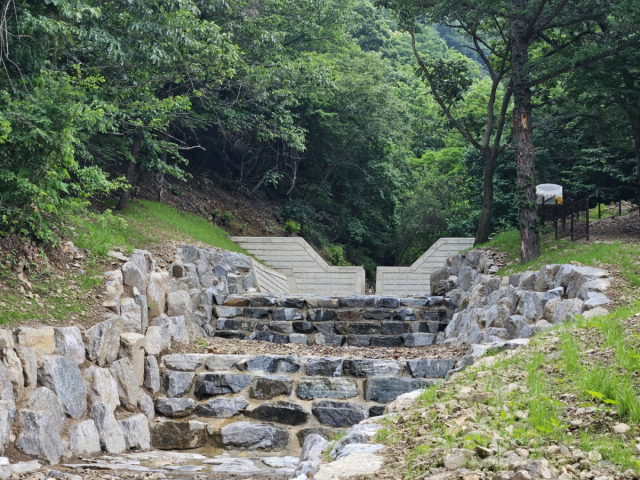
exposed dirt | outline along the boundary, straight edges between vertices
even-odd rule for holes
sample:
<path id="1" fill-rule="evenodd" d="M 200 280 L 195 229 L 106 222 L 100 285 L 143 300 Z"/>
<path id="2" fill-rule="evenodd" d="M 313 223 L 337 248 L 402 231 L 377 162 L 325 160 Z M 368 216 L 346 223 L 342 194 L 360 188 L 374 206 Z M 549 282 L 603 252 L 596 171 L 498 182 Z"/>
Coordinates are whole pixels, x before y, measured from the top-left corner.
<path id="1" fill-rule="evenodd" d="M 640 242 L 640 216 L 637 210 L 626 215 L 604 218 L 600 220 L 590 220 L 590 240 L 596 240 L 613 241 L 615 240 L 629 242 Z"/>
<path id="2" fill-rule="evenodd" d="M 137 197 L 155 201 L 161 201 L 178 209 L 194 213 L 206 218 L 233 235 L 256 236 L 287 236 L 283 228 L 276 219 L 276 210 L 284 206 L 284 200 L 275 196 L 268 197 L 262 192 L 253 193 L 241 189 L 236 185 L 212 174 L 208 174 L 204 177 L 195 177 L 187 182 L 174 181 L 170 183 L 165 178 L 162 189 L 157 181 L 148 178 L 139 185 Z"/>

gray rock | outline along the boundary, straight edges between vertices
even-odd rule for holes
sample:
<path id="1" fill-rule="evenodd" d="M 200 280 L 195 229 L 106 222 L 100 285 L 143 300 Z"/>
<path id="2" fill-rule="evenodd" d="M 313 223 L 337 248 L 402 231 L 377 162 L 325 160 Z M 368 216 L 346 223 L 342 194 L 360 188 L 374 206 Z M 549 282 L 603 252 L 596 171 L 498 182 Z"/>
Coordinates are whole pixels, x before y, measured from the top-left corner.
<path id="1" fill-rule="evenodd" d="M 543 309 L 542 300 L 543 294 L 536 292 L 524 292 L 520 298 L 520 301 L 517 308 L 517 311 L 530 322 L 535 322 L 543 317 Z"/>
<path id="2" fill-rule="evenodd" d="M 344 399 L 354 397 L 358 395 L 358 389 L 354 380 L 346 378 L 316 377 L 304 377 L 298 382 L 297 391 L 297 396 L 302 399 L 306 400 L 310 400 L 318 398 L 327 398 Z"/>
<path id="3" fill-rule="evenodd" d="M 83 379 L 87 390 L 89 401 L 91 404 L 99 402 L 108 404 L 113 410 L 120 405 L 120 401 L 117 384 L 111 373 L 108 369 L 98 367 L 92 365 L 84 371 Z"/>
<path id="4" fill-rule="evenodd" d="M 60 435 L 61 429 L 59 419 L 53 410 L 39 410 L 21 409 L 17 414 L 18 421 L 22 426 L 22 430 L 16 441 L 16 446 L 25 454 L 45 459 L 52 464 L 57 464 L 64 451 L 64 445 Z M 55 403 L 57 399 L 54 395 Z"/>
<path id="5" fill-rule="evenodd" d="M 131 450 L 142 451 L 151 450 L 151 442 L 149 426 L 147 418 L 143 413 L 118 421 L 123 434 L 127 449 Z"/>
<path id="6" fill-rule="evenodd" d="M 273 321 L 289 321 L 289 322 L 297 320 L 302 320 L 302 315 L 297 309 L 293 308 L 287 308 L 283 309 L 277 309 L 273 311 L 272 316 Z"/>
<path id="7" fill-rule="evenodd" d="M 260 371 L 273 374 L 276 373 L 293 373 L 298 371 L 301 367 L 300 361 L 294 356 L 263 355 L 259 355 L 251 359 L 246 360 L 237 364 L 237 369 L 245 371 Z"/>
<path id="8" fill-rule="evenodd" d="M 387 360 L 352 359 L 346 359 L 344 362 L 343 370 L 345 375 L 357 377 L 388 376 L 400 375 L 405 367 L 399 362 Z"/>
<path id="9" fill-rule="evenodd" d="M 518 288 L 525 290 L 533 290 L 535 286 L 538 276 L 538 272 L 526 271 L 521 274 L 520 281 Z"/>
<path id="10" fill-rule="evenodd" d="M 66 417 L 63 407 L 55 393 L 45 387 L 38 387 L 31 395 L 24 407 L 33 411 L 46 411 L 51 417 L 49 421 L 55 430 L 59 432 L 64 428 Z"/>
<path id="11" fill-rule="evenodd" d="M 16 412 L 16 407 L 14 403 L 10 401 L 0 401 L 0 454 L 4 454 L 5 448 L 9 442 L 11 433 L 11 427 L 12 427 Z"/>
<path id="12" fill-rule="evenodd" d="M 171 354 L 163 357 L 163 361 L 166 367 L 173 370 L 193 372 L 203 366 L 209 355 L 197 354 Z"/>
<path id="13" fill-rule="evenodd" d="M 456 359 L 415 359 L 407 361 L 407 364 L 412 376 L 418 378 L 444 378 L 448 372 L 454 368 L 457 361 Z"/>
<path id="14" fill-rule="evenodd" d="M 584 302 L 583 307 L 584 310 L 590 310 L 594 308 L 602 307 L 611 303 L 611 300 L 605 295 L 601 293 L 595 292 L 588 292 L 588 299 Z"/>
<path id="15" fill-rule="evenodd" d="M 328 448 L 329 444 L 327 440 L 323 436 L 316 434 L 311 434 L 306 437 L 302 446 L 301 454 L 299 458 L 299 462 L 296 468 L 295 474 L 299 476 L 295 478 L 312 478 L 317 472 L 318 467 L 322 461 L 322 453 Z"/>
<path id="16" fill-rule="evenodd" d="M 309 343 L 309 341 L 306 335 L 297 333 L 293 333 L 289 335 L 289 342 L 295 344 L 300 344 L 305 345 Z"/>
<path id="17" fill-rule="evenodd" d="M 11 372 L 7 368 L 1 361 L 0 363 L 0 401 L 5 401 L 15 403 L 16 399 L 14 393 L 14 391 Z"/>
<path id="18" fill-rule="evenodd" d="M 374 453 L 379 451 L 385 447 L 381 444 L 370 444 L 356 443 L 352 443 L 344 447 L 337 456 L 336 460 L 346 457 L 353 454 L 364 453 Z"/>
<path id="19" fill-rule="evenodd" d="M 207 359 L 205 363 L 206 368 L 211 371 L 218 372 L 237 370 L 237 365 L 243 364 L 243 362 L 252 358 L 252 357 L 245 355 L 210 355 Z"/>
<path id="20" fill-rule="evenodd" d="M 152 272 L 149 277 L 146 293 L 148 304 L 151 306 L 147 313 L 152 317 L 156 317 L 164 313 L 165 313 L 166 301 L 166 293 L 163 275 L 159 272 Z"/>
<path id="21" fill-rule="evenodd" d="M 276 333 L 264 331 L 255 331 L 250 336 L 250 340 L 269 342 L 269 343 L 282 344 L 289 343 L 289 335 L 283 335 Z"/>
<path id="22" fill-rule="evenodd" d="M 190 392 L 195 374 L 188 372 L 181 372 L 166 370 L 162 371 L 162 381 L 163 387 L 167 396 L 173 398 L 182 397 Z"/>
<path id="23" fill-rule="evenodd" d="M 208 402 L 197 405 L 195 411 L 196 415 L 206 417 L 229 418 L 244 412 L 250 403 L 242 396 L 238 396 L 233 398 L 217 398 L 209 400 Z"/>
<path id="24" fill-rule="evenodd" d="M 347 445 L 368 443 L 374 439 L 378 431 L 385 427 L 381 425 L 373 424 L 358 424 L 360 425 L 355 425 L 349 429 L 343 437 L 335 443 L 329 455 L 332 458 L 336 458 Z"/>
<path id="25" fill-rule="evenodd" d="M 340 297 L 338 300 L 339 306 L 342 308 L 375 308 L 378 302 L 378 298 L 374 296 L 355 296 L 353 297 Z"/>
<path id="26" fill-rule="evenodd" d="M 80 418 L 84 413 L 87 408 L 87 392 L 80 369 L 74 362 L 65 357 L 54 355 L 49 356 L 43 356 L 38 371 L 38 381 L 44 386 L 55 392 L 63 407 L 65 412 L 75 419 Z"/>
<path id="27" fill-rule="evenodd" d="M 377 378 L 369 378 L 364 381 L 364 400 L 380 403 L 389 403 L 397 398 L 399 395 L 413 391 L 425 388 L 434 384 L 434 382 L 411 378 L 393 377 L 381 377 Z"/>
<path id="28" fill-rule="evenodd" d="M 32 348 L 35 352 L 37 356 L 46 355 L 52 355 L 56 353 L 56 349 L 54 337 L 54 331 L 52 327 L 31 328 L 27 327 L 19 327 L 17 336 L 19 345 L 22 346 Z"/>
<path id="29" fill-rule="evenodd" d="M 37 384 L 37 358 L 35 352 L 31 348 L 18 346 L 16 348 L 16 352 L 21 362 L 25 381 L 25 387 L 35 387 Z"/>
<path id="30" fill-rule="evenodd" d="M 97 402 L 92 405 L 90 413 L 90 417 L 94 421 L 100 436 L 100 442 L 101 446 L 107 453 L 114 454 L 118 454 L 123 453 L 126 449 L 126 445 L 123 433 L 119 424 L 116 420 L 113 411 L 109 405 L 101 402 Z"/>
<path id="31" fill-rule="evenodd" d="M 343 345 L 346 337 L 341 335 L 317 333 L 315 336 L 315 343 L 317 344 L 338 347 Z"/>
<path id="32" fill-rule="evenodd" d="M 139 395 L 139 391 L 138 381 L 132 364 L 128 358 L 123 358 L 109 365 L 109 370 L 116 383 L 121 404 L 123 406 L 128 410 L 133 411 L 137 406 Z"/>
<path id="33" fill-rule="evenodd" d="M 217 318 L 232 318 L 242 316 L 243 312 L 241 308 L 226 306 L 217 306 L 213 308 Z"/>
<path id="34" fill-rule="evenodd" d="M 431 333 L 410 333 L 402 335 L 403 340 L 406 347 L 412 347 L 429 346 L 435 344 L 436 335 Z"/>
<path id="35" fill-rule="evenodd" d="M 193 305 L 189 293 L 180 290 L 175 292 L 170 292 L 167 296 L 167 311 L 169 317 L 183 317 L 186 319 L 193 319 Z"/>
<path id="36" fill-rule="evenodd" d="M 508 321 L 506 327 L 507 333 L 510 339 L 520 338 L 519 336 L 520 332 L 527 324 L 527 320 L 522 316 L 516 315 L 512 315 Z"/>
<path id="37" fill-rule="evenodd" d="M 196 407 L 196 401 L 190 398 L 158 398 L 155 403 L 156 409 L 162 415 L 172 418 L 180 418 L 188 416 L 193 413 Z"/>
<path id="38" fill-rule="evenodd" d="M 400 308 L 394 312 L 392 316 L 393 320 L 404 321 L 416 321 L 416 316 L 413 308 Z"/>
<path id="39" fill-rule="evenodd" d="M 581 315 L 583 308 L 583 302 L 576 298 L 572 298 L 567 300 L 563 300 L 559 302 L 556 308 L 552 318 L 552 323 L 559 323 L 571 320 L 573 320 L 576 315 Z"/>
<path id="40" fill-rule="evenodd" d="M 163 422 L 154 423 L 151 428 L 151 442 L 153 447 L 162 450 L 185 449 L 192 449 L 201 447 L 206 445 L 208 438 L 206 424 L 198 421 L 161 421 Z"/>
<path id="41" fill-rule="evenodd" d="M 162 314 L 151 322 L 151 326 L 159 326 L 163 337 L 169 337 L 172 342 L 187 344 L 190 342 L 189 334 L 185 317 L 180 316 L 176 317 L 170 317 L 164 314 Z"/>
<path id="42" fill-rule="evenodd" d="M 153 394 L 159 393 L 160 388 L 160 376 L 159 367 L 156 358 L 153 356 L 147 356 L 145 359 L 145 373 L 143 385 Z"/>
<path id="43" fill-rule="evenodd" d="M 25 381 L 21 362 L 14 349 L 6 348 L 2 352 L 3 357 L 2 362 L 8 371 L 11 384 L 14 391 L 14 396 L 18 401 L 22 399 L 24 393 Z"/>
<path id="44" fill-rule="evenodd" d="M 289 441 L 289 435 L 286 429 L 267 424 L 243 422 L 237 422 L 225 426 L 221 428 L 218 438 L 218 442 L 219 446 L 226 449 L 274 451 L 283 450 L 287 445 Z"/>
<path id="45" fill-rule="evenodd" d="M 139 264 L 133 259 L 122 266 L 123 282 L 126 285 L 137 288 L 139 292 L 146 292 L 147 280 L 147 274 Z"/>
<path id="46" fill-rule="evenodd" d="M 143 330 L 142 327 L 142 311 L 140 307 L 133 298 L 121 299 L 121 306 L 120 315 L 123 319 L 123 332 L 131 332 L 141 334 Z"/>
<path id="47" fill-rule="evenodd" d="M 256 376 L 250 385 L 249 396 L 254 399 L 265 400 L 273 398 L 280 395 L 288 395 L 292 392 L 293 386 L 293 379 L 279 376 Z"/>
<path id="48" fill-rule="evenodd" d="M 99 432 L 93 420 L 87 420 L 78 424 L 71 426 L 69 430 L 70 440 L 69 445 L 72 453 L 78 456 L 96 456 L 101 454 L 101 448 Z"/>
<path id="49" fill-rule="evenodd" d="M 145 336 L 137 333 L 130 332 L 121 333 L 121 347 L 120 356 L 126 358 L 131 362 L 138 386 L 142 386 L 144 381 L 145 361 L 145 352 L 144 348 L 145 342 Z"/>
<path id="50" fill-rule="evenodd" d="M 597 278 L 586 282 L 581 286 L 576 296 L 583 301 L 587 301 L 590 292 L 606 293 L 610 287 L 611 283 L 609 279 L 603 278 Z"/>
<path id="51" fill-rule="evenodd" d="M 342 427 L 351 426 L 358 423 L 368 417 L 368 413 L 366 406 L 349 403 L 332 401 L 313 402 L 312 412 L 321 424 L 328 425 L 332 427 Z"/>
<path id="52" fill-rule="evenodd" d="M 303 409 L 300 405 L 290 402 L 280 401 L 276 403 L 262 403 L 251 411 L 244 414 L 260 421 L 272 422 L 289 425 L 296 426 L 304 424 L 309 420 L 309 413 Z"/>
<path id="53" fill-rule="evenodd" d="M 344 433 L 344 429 L 339 429 L 328 427 L 323 426 L 321 427 L 314 427 L 304 428 L 298 431 L 297 436 L 299 445 L 303 447 L 307 437 L 313 434 L 319 435 L 323 438 L 329 441 L 333 440 L 339 433 Z"/>
<path id="54" fill-rule="evenodd" d="M 85 361 L 86 350 L 83 342 L 81 333 L 78 327 L 59 327 L 54 329 L 54 338 L 58 354 L 66 357 L 72 361 L 77 365 L 82 365 Z"/>
<path id="55" fill-rule="evenodd" d="M 147 393 L 140 389 L 140 393 L 138 402 L 138 406 L 141 411 L 146 415 L 149 421 L 153 421 L 155 418 L 155 409 L 153 401 L 151 397 Z"/>
<path id="56" fill-rule="evenodd" d="M 307 311 L 307 319 L 311 322 L 322 322 L 333 321 L 337 318 L 337 314 L 334 310 L 324 309 L 315 309 Z"/>
<path id="57" fill-rule="evenodd" d="M 153 325 L 147 328 L 145 336 L 145 351 L 147 355 L 158 355 L 171 348 L 171 335 L 165 326 L 157 326 Z"/>
<path id="58" fill-rule="evenodd" d="M 96 363 L 100 366 L 104 366 L 109 363 L 117 359 L 120 345 L 120 336 L 122 332 L 123 322 L 123 318 L 118 316 L 97 324 L 86 330 L 85 344 L 87 355 L 92 362 Z"/>
<path id="59" fill-rule="evenodd" d="M 238 393 L 248 386 L 253 380 L 253 375 L 233 374 L 200 373 L 196 381 L 195 394 L 198 398 L 233 393 Z"/>
<path id="60" fill-rule="evenodd" d="M 286 334 L 293 334 L 293 327 L 291 322 L 287 321 L 273 321 L 268 323 L 268 329 L 273 332 L 281 333 Z"/>
<path id="61" fill-rule="evenodd" d="M 466 465 L 470 458 L 476 455 L 474 451 L 465 449 L 454 448 L 451 453 L 444 460 L 444 465 L 447 470 L 458 470 L 462 468 Z"/>
<path id="62" fill-rule="evenodd" d="M 343 359 L 339 358 L 321 357 L 311 357 L 306 360 L 306 376 L 319 376 L 338 377 L 343 375 Z"/>

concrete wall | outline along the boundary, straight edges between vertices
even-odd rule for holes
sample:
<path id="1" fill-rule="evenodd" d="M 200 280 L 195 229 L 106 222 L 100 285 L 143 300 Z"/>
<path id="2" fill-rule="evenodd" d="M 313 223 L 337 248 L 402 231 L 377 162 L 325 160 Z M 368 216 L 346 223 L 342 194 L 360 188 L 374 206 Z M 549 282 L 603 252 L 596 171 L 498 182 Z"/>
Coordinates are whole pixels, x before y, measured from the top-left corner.
<path id="1" fill-rule="evenodd" d="M 288 277 L 290 293 L 305 294 L 334 295 L 352 295 L 365 293 L 365 270 L 361 267 L 343 267 L 329 266 L 313 249 L 304 239 L 297 237 L 231 237 L 231 239 L 261 261 L 280 272 Z"/>
<path id="2" fill-rule="evenodd" d="M 473 246 L 474 238 L 441 238 L 434 244 L 417 260 L 409 267 L 377 267 L 376 295 L 397 295 L 430 294 L 430 275 L 436 270 L 445 267 L 447 258 Z"/>
<path id="3" fill-rule="evenodd" d="M 275 270 L 264 265 L 252 258 L 251 261 L 253 270 L 255 273 L 255 278 L 257 286 L 259 292 L 264 293 L 289 293 L 290 291 L 289 281 L 287 276 Z"/>

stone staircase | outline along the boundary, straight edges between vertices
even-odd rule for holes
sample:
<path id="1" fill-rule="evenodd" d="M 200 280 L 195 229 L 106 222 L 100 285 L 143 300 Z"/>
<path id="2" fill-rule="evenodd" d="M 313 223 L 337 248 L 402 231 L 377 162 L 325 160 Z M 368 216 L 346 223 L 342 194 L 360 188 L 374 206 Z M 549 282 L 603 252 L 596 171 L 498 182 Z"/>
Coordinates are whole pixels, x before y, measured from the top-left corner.
<path id="1" fill-rule="evenodd" d="M 307 357 L 264 355 L 169 354 L 161 358 L 160 369 L 161 392 L 155 403 L 158 419 L 150 425 L 152 447 L 165 450 L 198 449 L 205 451 L 256 452 L 275 452 L 296 456 L 307 435 L 317 433 L 328 439 L 334 438 L 339 432 L 367 418 L 383 414 L 385 406 L 399 395 L 432 385 L 455 367 L 457 359 L 417 359 L 406 361 L 325 357 Z"/>
<path id="2" fill-rule="evenodd" d="M 248 339 L 280 343 L 318 344 L 334 346 L 413 347 L 434 345 L 438 333 L 445 330 L 454 312 L 454 308 L 447 299 L 441 296 L 408 297 L 354 296 L 284 296 L 258 294 L 254 295 L 231 295 L 220 299 L 220 304 L 212 307 L 215 320 L 215 337 Z"/>

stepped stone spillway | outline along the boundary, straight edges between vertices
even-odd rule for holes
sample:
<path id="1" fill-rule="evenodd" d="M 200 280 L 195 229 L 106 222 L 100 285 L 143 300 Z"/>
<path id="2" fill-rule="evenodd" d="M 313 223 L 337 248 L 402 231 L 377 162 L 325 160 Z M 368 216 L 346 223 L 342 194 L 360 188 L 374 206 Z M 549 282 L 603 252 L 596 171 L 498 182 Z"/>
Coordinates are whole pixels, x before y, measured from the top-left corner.
<path id="1" fill-rule="evenodd" d="M 316 442 L 379 415 L 397 396 L 431 385 L 467 365 L 491 349 L 518 347 L 536 332 L 581 313 L 588 316 L 610 303 L 605 294 L 611 283 L 604 270 L 568 265 L 546 265 L 539 270 L 500 279 L 489 274 L 495 270 L 488 255 L 474 251 L 450 257 L 445 268 L 430 275 L 432 291 L 414 297 L 286 295 L 262 290 L 262 285 L 277 285 L 278 273 L 261 267 L 259 275 L 274 275 L 274 282 L 258 282 L 255 264 L 245 255 L 186 246 L 179 249 L 169 270 L 158 269 L 150 252 L 136 251 L 120 269 L 105 273 L 104 320 L 83 331 L 78 326 L 0 329 L 0 342 L 3 346 L 0 368 L 0 448 L 14 446 L 26 454 L 54 464 L 103 453 L 121 458 L 125 469 L 141 458 L 150 463 L 159 460 L 150 449 L 166 450 L 165 458 L 195 462 L 199 465 L 184 465 L 184 471 L 224 472 L 265 473 L 277 479 L 293 475 L 291 455 L 298 455 L 306 439 Z M 246 354 L 179 353 L 207 344 L 206 337 L 230 338 L 251 345 L 307 349 L 304 355 L 251 354 L 248 346 Z M 439 345 L 470 346 L 467 356 L 451 355 L 432 359 L 424 350 L 445 352 Z M 264 457 L 265 470 L 257 469 L 252 462 L 218 455 L 223 452 Z M 404 360 L 384 358 L 387 351 L 399 350 L 421 352 Z M 303 460 L 308 453 L 303 447 L 300 461 L 309 476 L 319 460 Z M 382 358 L 354 358 L 356 349 L 367 349 Z M 313 349 L 334 351 L 331 356 L 314 353 Z M 268 467 L 289 462 L 287 468 Z"/>

